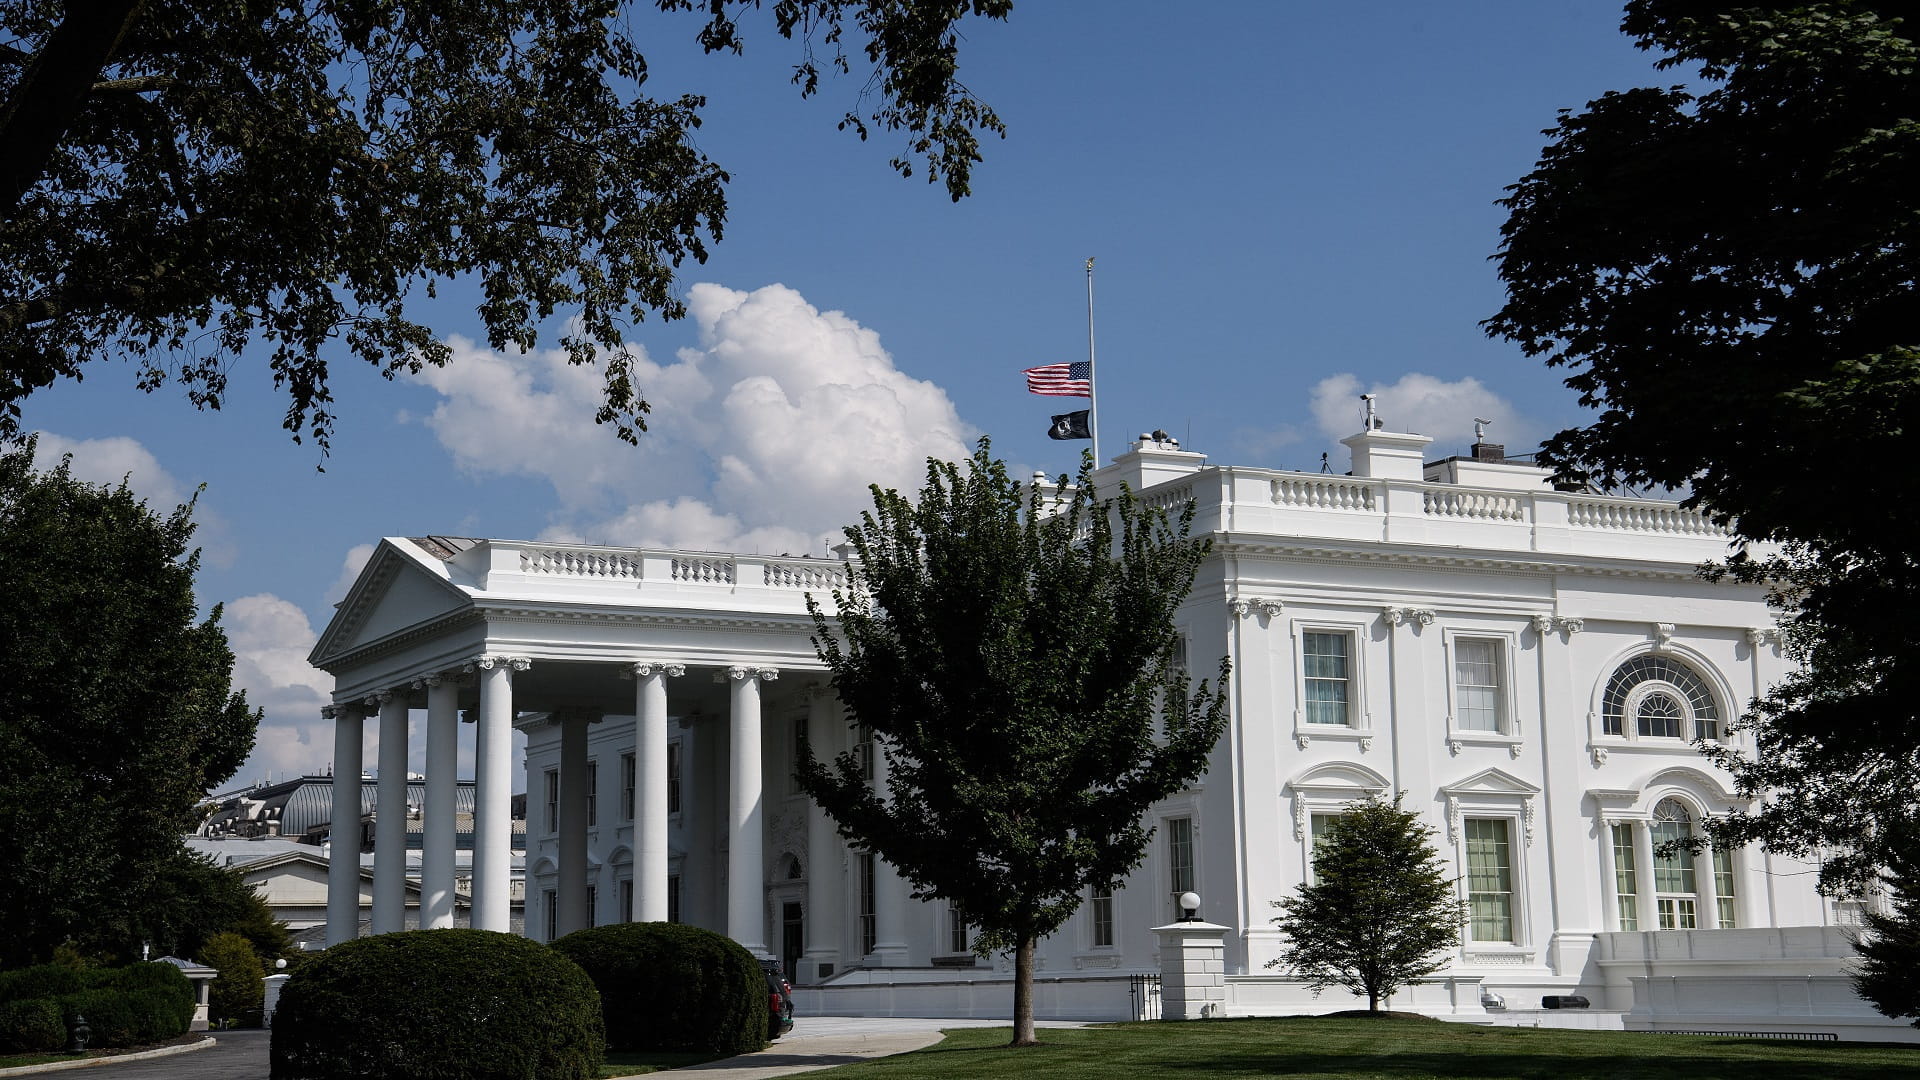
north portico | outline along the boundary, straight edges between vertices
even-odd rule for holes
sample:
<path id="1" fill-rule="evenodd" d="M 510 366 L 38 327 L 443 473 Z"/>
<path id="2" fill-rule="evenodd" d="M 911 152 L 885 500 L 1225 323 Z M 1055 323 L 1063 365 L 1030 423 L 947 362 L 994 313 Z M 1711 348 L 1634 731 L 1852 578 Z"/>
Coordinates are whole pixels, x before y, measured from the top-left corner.
<path id="1" fill-rule="evenodd" d="M 557 741 L 558 764 L 547 790 L 528 790 L 530 827 L 553 835 L 555 852 L 542 864 L 555 883 L 552 923 L 559 934 L 592 924 L 590 866 L 618 846 L 631 876 L 622 878 L 621 919 L 665 921 L 678 894 L 670 824 L 683 819 L 670 751 L 696 731 L 701 752 L 713 760 L 715 812 L 701 817 L 725 858 L 704 881 L 728 935 L 759 955 L 772 956 L 768 875 L 772 859 L 794 852 L 768 852 L 766 713 L 771 709 L 814 717 L 824 746 L 839 743 L 828 731 L 837 715 L 813 643 L 804 597 L 811 591 L 826 604 L 845 571 L 839 560 L 640 551 L 443 537 L 383 539 L 314 650 L 311 662 L 336 676 L 334 775 L 352 776 L 364 769 L 362 746 L 369 721 L 379 726 L 379 807 L 405 806 L 409 713 L 424 711 L 425 803 L 408 809 L 422 818 L 422 926 L 452 926 L 454 825 L 453 784 L 459 765 L 460 723 L 471 723 L 476 787 L 472 892 L 474 927 L 506 931 L 508 914 L 515 727 L 535 746 Z M 402 815 L 383 812 L 375 820 L 373 932 L 401 929 L 406 875 Z M 601 778 L 588 744 L 609 717 L 621 719 L 624 796 L 621 832 L 601 828 L 593 798 Z M 336 858 L 330 879 L 328 941 L 356 934 L 357 867 Z M 876 888 L 876 928 L 897 938 L 904 890 L 893 880 Z M 808 837 L 834 842 L 823 819 L 805 823 Z M 335 821 L 359 814 L 357 806 L 336 808 Z M 336 799 L 353 794 L 351 785 L 335 785 Z M 839 896 L 807 909 L 838 908 Z"/>

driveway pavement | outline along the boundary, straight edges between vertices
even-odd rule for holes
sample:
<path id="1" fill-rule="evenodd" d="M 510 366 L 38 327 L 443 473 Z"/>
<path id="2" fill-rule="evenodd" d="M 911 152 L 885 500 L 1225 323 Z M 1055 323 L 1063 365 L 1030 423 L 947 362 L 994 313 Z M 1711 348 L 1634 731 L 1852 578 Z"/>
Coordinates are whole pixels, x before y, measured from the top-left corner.
<path id="1" fill-rule="evenodd" d="M 1005 1020 L 838 1017 L 797 1018 L 795 1029 L 764 1051 L 673 1071 L 674 1075 L 688 1075 L 703 1080 L 763 1080 L 921 1049 L 939 1042 L 941 1029 L 961 1027 L 1006 1027 Z M 108 1059 L 63 1071 L 72 1080 L 269 1080 L 269 1033 L 263 1030 L 219 1032 L 212 1048 L 127 1063 Z M 1077 1027 L 1083 1025 L 1041 1021 L 1042 1027 Z M 10 1075 L 51 1070 L 7 1070 Z"/>

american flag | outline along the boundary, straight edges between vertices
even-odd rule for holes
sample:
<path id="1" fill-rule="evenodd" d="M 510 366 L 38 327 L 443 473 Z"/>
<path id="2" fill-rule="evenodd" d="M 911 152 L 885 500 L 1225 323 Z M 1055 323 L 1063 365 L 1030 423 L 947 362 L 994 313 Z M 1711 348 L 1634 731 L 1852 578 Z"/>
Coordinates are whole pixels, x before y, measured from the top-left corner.
<path id="1" fill-rule="evenodd" d="M 1091 397 L 1091 362 L 1072 362 L 1035 367 L 1024 370 L 1029 391 L 1039 395 Z"/>

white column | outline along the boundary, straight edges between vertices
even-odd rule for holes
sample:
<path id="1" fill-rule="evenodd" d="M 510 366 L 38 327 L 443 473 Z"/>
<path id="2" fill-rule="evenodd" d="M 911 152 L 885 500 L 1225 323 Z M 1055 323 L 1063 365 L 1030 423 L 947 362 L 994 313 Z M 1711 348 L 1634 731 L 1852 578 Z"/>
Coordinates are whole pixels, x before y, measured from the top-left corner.
<path id="1" fill-rule="evenodd" d="M 1226 1007 L 1224 972 L 1225 938 L 1230 928 L 1215 924 L 1195 921 L 1174 923 L 1152 928 L 1160 941 L 1161 987 L 1161 1015 L 1163 1020 L 1192 1020 L 1223 1017 Z"/>
<path id="2" fill-rule="evenodd" d="M 1646 821 L 1633 821 L 1631 825 L 1638 875 L 1636 896 L 1640 930 L 1645 931 L 1660 930 L 1660 926 L 1656 893 L 1656 881 L 1650 823 Z"/>
<path id="3" fill-rule="evenodd" d="M 812 982 L 820 981 L 823 964 L 839 970 L 845 912 L 843 858 L 843 848 L 832 820 L 817 804 L 810 801 L 807 812 L 807 839 L 805 933 L 805 954 L 795 978 L 804 974 Z M 814 687 L 809 700 L 807 734 L 816 760 L 831 761 L 843 743 L 846 725 L 829 687 Z"/>
<path id="4" fill-rule="evenodd" d="M 1601 841 L 1602 888 L 1600 892 L 1602 931 L 1617 931 L 1621 928 L 1618 904 L 1618 877 L 1614 845 L 1613 822 L 1603 816 L 1599 820 L 1599 830 Z"/>
<path id="5" fill-rule="evenodd" d="M 668 919 L 669 841 L 668 766 L 668 702 L 665 678 L 685 674 L 683 664 L 642 662 L 632 665 L 636 681 L 635 728 L 635 821 L 633 865 L 633 921 L 662 923 Z"/>
<path id="6" fill-rule="evenodd" d="M 423 842 L 421 888 L 421 928 L 448 928 L 454 925 L 454 872 L 455 866 L 458 721 L 458 687 L 452 678 L 434 674 L 419 681 L 427 691 L 426 772 L 425 801 L 423 807 Z"/>
<path id="7" fill-rule="evenodd" d="M 473 928 L 505 932 L 511 928 L 511 819 L 512 721 L 515 714 L 511 672 L 526 670 L 530 662 L 519 658 L 486 657 L 472 663 L 479 674 L 480 703 L 476 736 L 476 805 L 473 859 L 472 922 Z"/>
<path id="8" fill-rule="evenodd" d="M 1719 929 L 1718 910 L 1718 884 L 1713 871 L 1713 849 L 1708 847 L 1692 857 L 1694 861 L 1697 902 L 1700 908 L 1696 916 L 1696 926 L 1700 929 Z"/>
<path id="9" fill-rule="evenodd" d="M 368 705 L 379 705 L 378 777 L 375 816 L 375 857 L 372 917 L 372 933 L 381 934 L 404 930 L 406 863 L 408 704 L 404 692 L 388 689 L 368 699 Z"/>
<path id="10" fill-rule="evenodd" d="M 569 708 L 555 713 L 554 719 L 560 729 L 559 798 L 557 830 L 558 862 L 556 889 L 557 912 L 556 929 L 558 936 L 564 936 L 589 925 L 586 896 L 587 856 L 587 776 L 588 768 L 587 735 L 588 717 L 583 710 Z"/>
<path id="11" fill-rule="evenodd" d="M 874 872 L 875 944 L 870 957 L 873 964 L 885 967 L 904 966 L 908 963 L 909 949 L 906 939 L 906 908 L 910 898 L 907 884 L 892 865 L 876 855 Z M 880 798 L 889 799 L 888 775 L 890 770 L 889 760 L 881 744 L 876 740 L 874 744 L 874 784 Z"/>
<path id="12" fill-rule="evenodd" d="M 335 720 L 332 797 L 329 837 L 327 944 L 331 945 L 355 939 L 358 931 L 360 880 L 359 866 L 362 756 L 363 752 L 364 718 L 361 706 L 357 703 L 330 706 L 322 712 Z"/>
<path id="13" fill-rule="evenodd" d="M 732 684 L 730 719 L 729 780 L 729 838 L 727 934 L 757 957 L 771 956 L 765 943 L 763 831 L 762 738 L 760 684 L 778 677 L 777 669 L 734 666 L 728 671 Z"/>

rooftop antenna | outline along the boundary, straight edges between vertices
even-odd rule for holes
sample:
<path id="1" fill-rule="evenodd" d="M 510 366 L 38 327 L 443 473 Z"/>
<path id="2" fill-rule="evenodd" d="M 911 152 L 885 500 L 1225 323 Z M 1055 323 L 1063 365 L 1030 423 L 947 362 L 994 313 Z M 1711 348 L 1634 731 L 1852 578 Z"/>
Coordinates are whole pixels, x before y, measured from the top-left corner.
<path id="1" fill-rule="evenodd" d="M 1325 451 L 1320 455 L 1321 461 L 1321 467 L 1320 471 L 1325 474 L 1331 474 L 1331 470 L 1329 460 L 1329 454 Z"/>
<path id="2" fill-rule="evenodd" d="M 1494 422 L 1488 419 L 1475 417 L 1474 422 L 1475 427 L 1474 432 L 1476 444 L 1483 442 L 1486 434 L 1485 429 L 1487 425 Z"/>
<path id="3" fill-rule="evenodd" d="M 1365 430 L 1370 432 L 1379 428 L 1380 422 L 1376 412 L 1376 401 L 1377 395 L 1372 393 L 1359 395 L 1364 405 L 1364 422 Z"/>

